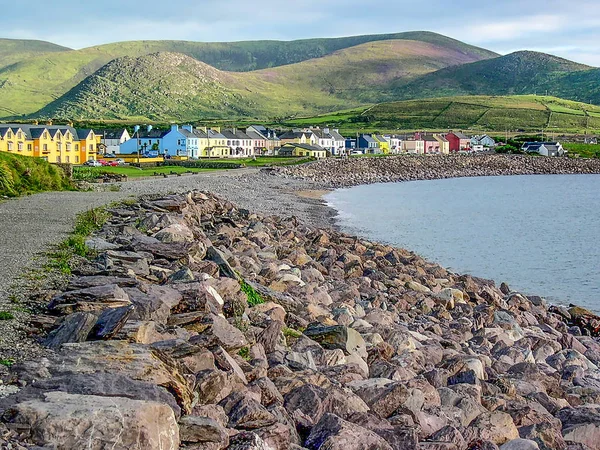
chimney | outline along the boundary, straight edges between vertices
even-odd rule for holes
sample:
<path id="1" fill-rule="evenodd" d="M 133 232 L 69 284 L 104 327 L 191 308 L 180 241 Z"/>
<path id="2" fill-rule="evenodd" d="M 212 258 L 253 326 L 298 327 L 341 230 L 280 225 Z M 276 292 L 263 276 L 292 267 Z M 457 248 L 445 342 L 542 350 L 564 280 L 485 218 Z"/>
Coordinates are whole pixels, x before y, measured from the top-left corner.
<path id="1" fill-rule="evenodd" d="M 153 128 L 153 126 L 151 125 L 147 125 L 147 132 L 150 132 Z"/>
<path id="2" fill-rule="evenodd" d="M 190 132 L 190 134 L 193 130 L 192 125 L 185 125 L 181 127 L 181 128 L 186 130 Z"/>
<path id="3" fill-rule="evenodd" d="M 323 129 L 323 133 L 325 134 L 329 134 L 330 131 L 331 130 L 327 127 Z"/>
<path id="4" fill-rule="evenodd" d="M 172 124 L 171 127 L 171 131 L 178 131 L 179 127 L 177 124 Z"/>

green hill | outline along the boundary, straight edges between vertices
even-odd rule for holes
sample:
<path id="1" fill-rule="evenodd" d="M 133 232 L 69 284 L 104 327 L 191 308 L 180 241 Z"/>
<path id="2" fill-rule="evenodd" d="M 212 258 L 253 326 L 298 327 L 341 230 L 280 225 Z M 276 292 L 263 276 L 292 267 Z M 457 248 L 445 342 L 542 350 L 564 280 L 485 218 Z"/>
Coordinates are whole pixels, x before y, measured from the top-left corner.
<path id="1" fill-rule="evenodd" d="M 563 91 L 558 91 L 557 86 L 568 85 L 567 76 L 592 69 L 591 67 L 546 54 L 535 52 L 524 51 L 514 53 L 504 56 L 454 67 L 450 67 L 423 76 L 408 83 L 396 82 L 391 84 L 389 94 L 391 99 L 397 100 L 462 95 L 504 95 L 543 94 L 547 91 L 558 96 Z M 572 94 L 566 97 L 573 98 Z"/>
<path id="2" fill-rule="evenodd" d="M 448 65 L 461 64 L 472 61 L 476 56 L 459 50 L 419 41 L 393 40 L 372 42 L 337 51 L 330 55 L 294 64 L 251 72 L 223 72 L 180 53 L 158 53 L 135 58 L 118 58 L 105 66 L 64 95 L 33 115 L 37 117 L 70 118 L 79 120 L 103 118 L 107 119 L 190 120 L 202 118 L 249 117 L 265 118 L 276 116 L 306 115 L 366 104 L 378 100 L 382 89 L 393 80 L 412 78 Z"/>
<path id="3" fill-rule="evenodd" d="M 48 42 L 35 40 L 30 40 L 8 39 L 0 38 L 0 69 L 10 65 L 41 54 L 55 52 L 67 51 L 71 49 Z"/>
<path id="4" fill-rule="evenodd" d="M 115 43 L 72 51 L 65 51 L 29 57 L 0 70 L 0 117 L 33 113 L 64 94 L 112 60 L 125 56 L 136 57 L 159 52 L 175 52 L 184 54 L 222 70 L 235 71 L 249 71 L 296 63 L 328 55 L 334 52 L 370 42 L 397 40 L 416 40 L 438 46 L 463 55 L 467 60 L 472 61 L 495 57 L 495 53 L 430 32 L 411 32 L 405 33 L 349 37 L 330 39 L 313 39 L 293 41 L 258 41 L 223 43 L 208 43 L 181 41 L 136 41 Z"/>
<path id="5" fill-rule="evenodd" d="M 577 132 L 587 131 L 596 133 L 600 131 L 600 107 L 553 97 L 525 95 L 521 96 L 464 96 L 382 103 L 370 108 L 365 108 L 284 122 L 286 126 L 295 127 L 317 125 L 325 125 L 338 128 L 343 132 L 352 134 L 358 131 L 373 131 L 390 132 L 424 130 L 444 131 L 455 129 L 494 132 L 516 131 Z"/>

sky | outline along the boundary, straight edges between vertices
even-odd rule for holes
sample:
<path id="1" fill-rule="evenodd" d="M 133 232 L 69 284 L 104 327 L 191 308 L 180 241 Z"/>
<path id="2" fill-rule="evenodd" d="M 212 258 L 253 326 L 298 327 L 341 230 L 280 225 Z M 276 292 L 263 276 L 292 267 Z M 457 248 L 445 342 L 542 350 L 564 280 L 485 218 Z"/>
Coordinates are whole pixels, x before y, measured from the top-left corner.
<path id="1" fill-rule="evenodd" d="M 167 39 L 220 42 L 265 39 L 288 40 L 318 37 L 335 37 L 425 30 L 435 32 L 504 54 L 519 50 L 531 50 L 549 53 L 594 66 L 600 66 L 600 1 L 596 0 L 379 0 L 278 0 L 171 0 L 167 2 L 155 0 L 28 0 L 0 0 L 8 14 L 3 15 L 0 37 L 45 40 L 76 49 L 117 41 Z"/>

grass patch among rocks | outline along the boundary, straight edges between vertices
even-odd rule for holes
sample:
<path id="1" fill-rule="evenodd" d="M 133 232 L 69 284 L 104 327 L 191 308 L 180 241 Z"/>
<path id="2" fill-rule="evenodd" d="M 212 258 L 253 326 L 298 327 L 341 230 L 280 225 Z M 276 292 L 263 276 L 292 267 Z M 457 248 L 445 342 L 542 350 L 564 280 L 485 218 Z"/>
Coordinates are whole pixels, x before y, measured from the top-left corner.
<path id="1" fill-rule="evenodd" d="M 91 251 L 87 246 L 85 242 L 87 237 L 95 231 L 100 229 L 108 219 L 109 215 L 104 208 L 94 208 L 82 213 L 77 217 L 75 226 L 71 235 L 61 243 L 57 245 L 55 249 L 49 253 L 49 268 L 57 270 L 66 275 L 70 274 L 72 269 L 71 262 L 74 256 L 87 257 L 91 255 Z"/>
<path id="2" fill-rule="evenodd" d="M 254 306 L 265 303 L 265 301 L 259 293 L 251 286 L 247 282 L 242 279 L 240 282 L 241 290 L 246 294 L 249 307 L 250 306 Z"/>

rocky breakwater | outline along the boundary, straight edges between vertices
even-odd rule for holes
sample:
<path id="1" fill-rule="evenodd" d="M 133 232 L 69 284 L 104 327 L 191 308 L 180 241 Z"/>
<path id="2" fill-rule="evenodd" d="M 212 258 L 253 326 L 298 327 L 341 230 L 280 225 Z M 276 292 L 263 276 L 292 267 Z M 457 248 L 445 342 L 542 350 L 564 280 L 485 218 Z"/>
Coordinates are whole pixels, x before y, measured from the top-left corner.
<path id="1" fill-rule="evenodd" d="M 407 251 L 299 223 L 295 218 L 260 217 L 206 193 L 192 192 L 112 208 L 112 218 L 88 244 L 97 248 L 97 257 L 83 263 L 64 290 L 52 294 L 47 316 L 35 319 L 49 331 L 43 342 L 54 351 L 47 357 L 17 364 L 11 369 L 18 392 L 0 400 L 4 446 L 71 449 L 301 449 L 420 449 L 424 450 L 509 449 L 600 449 L 600 342 L 594 336 L 597 318 L 580 308 L 549 308 L 540 297 L 528 297 L 486 280 L 454 274 Z"/>
<path id="2" fill-rule="evenodd" d="M 383 157 L 367 157 L 343 159 L 326 159 L 304 165 L 280 167 L 264 170 L 268 173 L 280 176 L 315 181 L 325 186 L 334 188 L 376 183 L 409 181 L 464 177 L 511 175 L 557 174 L 600 174 L 600 159 L 578 159 L 486 154 L 484 155 L 406 155 Z"/>

